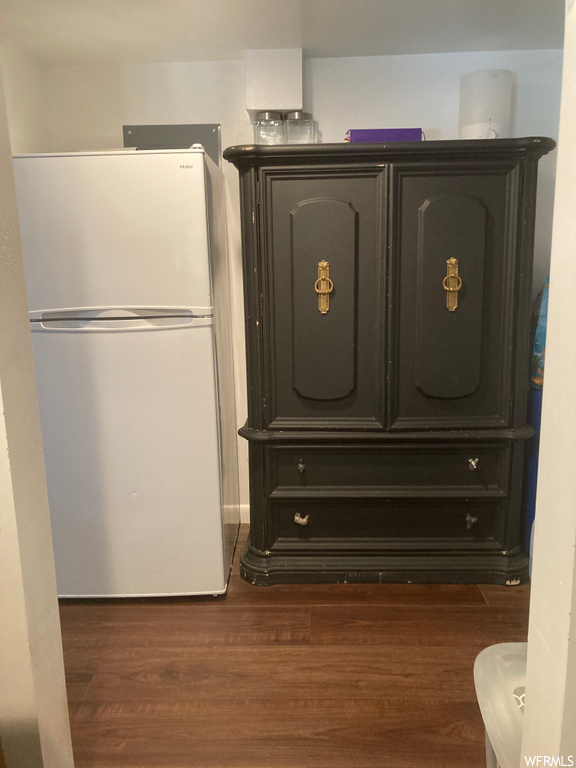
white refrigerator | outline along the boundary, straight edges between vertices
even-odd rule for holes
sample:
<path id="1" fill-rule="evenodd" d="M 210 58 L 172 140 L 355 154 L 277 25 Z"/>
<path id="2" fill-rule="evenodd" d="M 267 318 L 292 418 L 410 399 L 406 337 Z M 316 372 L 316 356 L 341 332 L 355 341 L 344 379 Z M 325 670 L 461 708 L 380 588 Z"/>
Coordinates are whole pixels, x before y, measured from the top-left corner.
<path id="1" fill-rule="evenodd" d="M 239 521 L 236 437 L 223 174 L 198 145 L 188 150 L 103 152 L 16 156 L 14 166 L 35 362 L 59 596 L 66 597 L 118 597 L 219 594 L 225 593 Z"/>

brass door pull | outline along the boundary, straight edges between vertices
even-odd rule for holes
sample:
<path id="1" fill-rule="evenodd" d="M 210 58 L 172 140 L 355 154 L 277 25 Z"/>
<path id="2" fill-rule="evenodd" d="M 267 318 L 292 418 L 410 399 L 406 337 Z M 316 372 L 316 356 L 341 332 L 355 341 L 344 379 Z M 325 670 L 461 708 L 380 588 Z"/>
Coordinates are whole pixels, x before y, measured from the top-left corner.
<path id="1" fill-rule="evenodd" d="M 299 525 L 304 526 L 308 525 L 309 519 L 309 514 L 303 517 L 297 512 L 294 517 L 294 522 Z"/>
<path id="2" fill-rule="evenodd" d="M 470 471 L 474 471 L 478 470 L 479 458 L 468 458 L 468 463 Z"/>
<path id="3" fill-rule="evenodd" d="M 458 293 L 462 286 L 462 280 L 458 273 L 458 259 L 453 257 L 447 260 L 447 274 L 443 280 L 443 287 L 446 292 L 446 306 L 449 311 L 455 311 L 458 305 Z"/>
<path id="4" fill-rule="evenodd" d="M 324 260 L 318 263 L 318 277 L 313 288 L 318 295 L 318 309 L 322 314 L 326 314 L 329 310 L 329 295 L 333 290 L 334 286 L 332 281 L 329 276 L 330 263 Z"/>

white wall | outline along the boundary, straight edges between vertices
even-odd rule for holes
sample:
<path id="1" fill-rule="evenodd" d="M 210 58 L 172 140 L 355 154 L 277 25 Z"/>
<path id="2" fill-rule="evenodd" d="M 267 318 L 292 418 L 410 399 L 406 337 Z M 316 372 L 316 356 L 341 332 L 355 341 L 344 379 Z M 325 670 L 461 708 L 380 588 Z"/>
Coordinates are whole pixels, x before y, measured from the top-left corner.
<path id="1" fill-rule="evenodd" d="M 508 52 L 444 54 L 307 60 L 304 64 L 304 103 L 318 121 L 323 141 L 342 141 L 349 127 L 422 127 L 429 139 L 449 139 L 458 136 L 459 82 L 461 75 L 486 68 L 508 68 L 516 74 L 514 135 L 557 135 L 562 57 L 562 51 L 516 51 Z M 49 66 L 46 71 L 47 131 L 32 141 L 32 125 L 25 126 L 16 104 L 12 101 L 11 117 L 18 135 L 26 138 L 27 151 L 69 151 L 118 147 L 122 146 L 122 124 L 218 122 L 222 125 L 222 146 L 252 142 L 252 130 L 245 108 L 244 61 L 194 63 L 82 65 Z M 239 424 L 245 420 L 246 408 L 238 189 L 236 169 L 224 162 L 229 197 L 231 262 L 232 268 Z M 555 166 L 555 153 L 541 161 L 536 242 L 535 291 L 541 286 L 548 269 Z M 248 499 L 246 442 L 240 439 L 242 503 L 246 516 Z"/>
<path id="2" fill-rule="evenodd" d="M 556 139 L 558 134 L 562 65 L 562 51 L 520 51 L 411 55 L 309 60 L 305 68 L 305 105 L 318 121 L 324 142 L 343 142 L 347 129 L 354 128 L 421 127 L 429 140 L 458 138 L 460 77 L 471 72 L 498 68 L 512 70 L 514 76 L 512 136 L 544 135 Z M 553 152 L 541 160 L 539 167 L 539 190 L 535 248 L 534 293 L 542 287 L 549 265 L 554 182 L 556 158 Z"/>
<path id="3" fill-rule="evenodd" d="M 471 72 L 495 68 L 509 69 L 515 74 L 513 136 L 557 134 L 558 127 L 562 64 L 562 51 L 518 51 L 408 55 L 329 59 L 313 59 L 306 62 L 305 81 L 305 105 L 313 109 L 315 119 L 319 121 L 324 142 L 343 141 L 348 128 L 408 127 L 422 127 L 428 139 L 433 140 L 458 138 L 460 77 Z"/>
<path id="4" fill-rule="evenodd" d="M 574 470 L 576 423 L 576 404 L 574 396 L 574 382 L 576 378 L 576 261 L 574 257 L 574 244 L 576 240 L 576 174 L 576 148 L 573 141 L 573 130 L 576 119 L 576 6 L 568 1 L 566 9 L 564 76 L 558 157 L 558 172 L 553 230 L 550 290 L 546 346 L 546 363 L 542 418 L 528 645 L 527 691 L 522 753 L 525 757 L 540 755 L 554 758 L 563 757 L 561 764 L 570 765 L 569 758 L 576 759 L 576 481 Z"/>
<path id="5" fill-rule="evenodd" d="M 28 317 L 9 138 L 0 66 L 0 277 L 0 463 L 0 691 L 0 735 L 7 764 L 13 768 L 40 766 L 47 768 L 73 768 L 53 553 L 29 323 Z"/>
<path id="6" fill-rule="evenodd" d="M 48 69 L 49 116 L 52 151 L 122 147 L 122 124 L 129 124 L 221 122 L 223 145 L 249 140 L 252 135 L 248 116 L 244 108 L 244 66 L 242 61 L 197 62 L 196 63 L 53 66 Z"/>
<path id="7" fill-rule="evenodd" d="M 46 93 L 47 81 L 44 67 L 34 58 L 4 39 L 0 43 L 0 58 L 3 74 L 6 108 L 8 113 L 10 138 L 13 153 L 27 153 L 50 147 L 48 131 L 47 97 Z"/>

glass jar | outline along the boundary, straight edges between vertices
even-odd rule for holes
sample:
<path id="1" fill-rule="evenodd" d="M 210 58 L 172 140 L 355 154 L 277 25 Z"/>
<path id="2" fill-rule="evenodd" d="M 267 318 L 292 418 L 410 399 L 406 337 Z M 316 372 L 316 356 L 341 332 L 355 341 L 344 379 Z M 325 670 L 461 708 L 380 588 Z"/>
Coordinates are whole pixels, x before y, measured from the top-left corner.
<path id="1" fill-rule="evenodd" d="M 295 111 L 285 114 L 285 140 L 287 144 L 303 144 L 314 143 L 314 124 L 311 114 L 303 111 Z"/>
<path id="2" fill-rule="evenodd" d="M 262 111 L 256 113 L 254 121 L 254 140 L 256 144 L 271 145 L 284 144 L 284 125 L 281 112 L 271 111 Z"/>

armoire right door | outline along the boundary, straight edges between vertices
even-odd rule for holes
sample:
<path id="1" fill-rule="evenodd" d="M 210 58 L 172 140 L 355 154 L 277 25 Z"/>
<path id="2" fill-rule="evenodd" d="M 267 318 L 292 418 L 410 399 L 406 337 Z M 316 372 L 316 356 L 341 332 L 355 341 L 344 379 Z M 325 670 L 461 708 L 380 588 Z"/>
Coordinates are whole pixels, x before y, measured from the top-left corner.
<path id="1" fill-rule="evenodd" d="M 517 232 L 519 173 L 514 165 L 476 163 L 469 166 L 445 163 L 435 166 L 392 168 L 392 183 L 389 351 L 390 396 L 387 407 L 390 429 L 502 427 L 509 424 L 512 387 L 515 308 L 516 300 L 514 289 L 519 247 Z"/>

